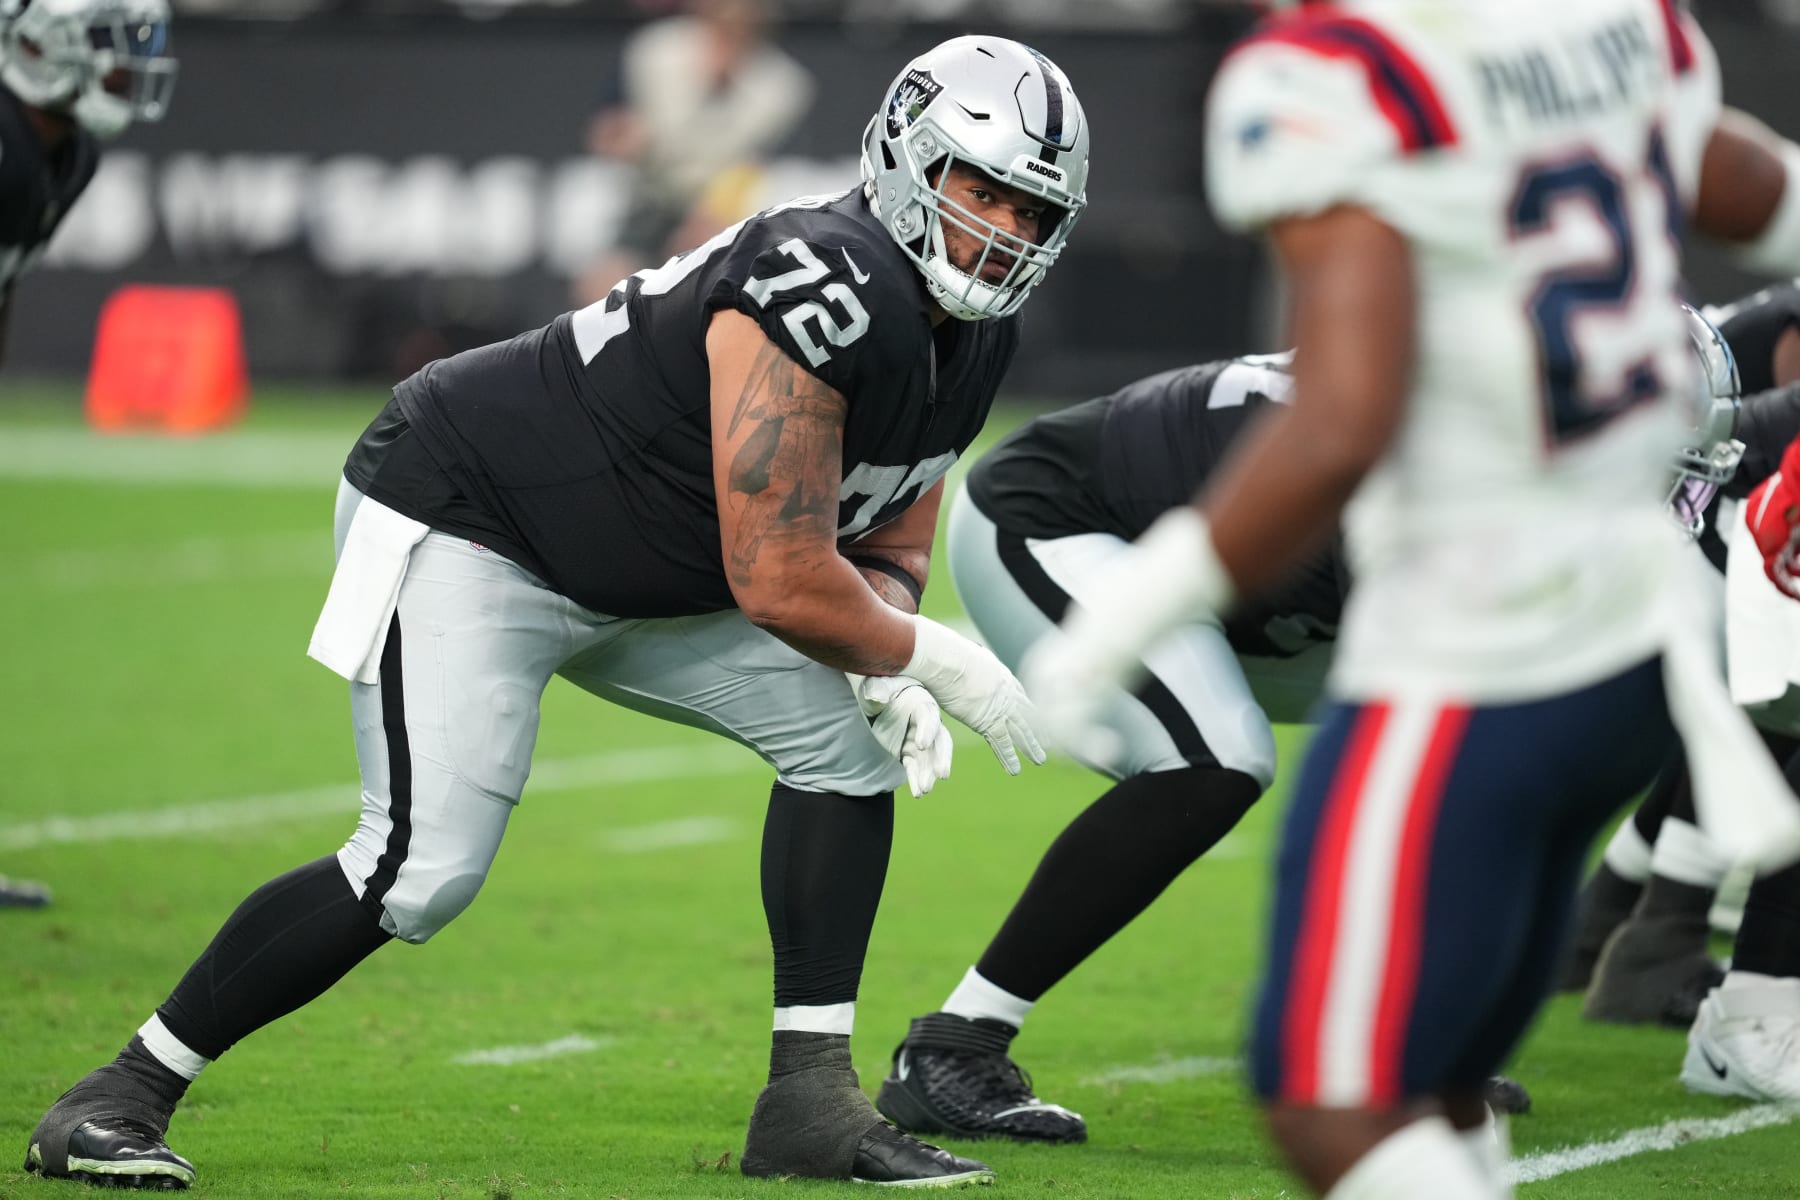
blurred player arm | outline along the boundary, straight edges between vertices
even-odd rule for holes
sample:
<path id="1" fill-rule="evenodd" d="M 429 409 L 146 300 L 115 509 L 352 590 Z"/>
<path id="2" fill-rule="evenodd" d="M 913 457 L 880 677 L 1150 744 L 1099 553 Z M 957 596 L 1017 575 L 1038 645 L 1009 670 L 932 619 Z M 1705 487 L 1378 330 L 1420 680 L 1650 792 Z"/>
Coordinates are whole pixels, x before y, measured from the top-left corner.
<path id="1" fill-rule="evenodd" d="M 1800 146 L 1776 134 L 1760 121 L 1738 110 L 1725 109 L 1707 139 L 1701 161 L 1699 187 L 1692 216 L 1695 229 L 1731 244 L 1741 265 L 1772 274 L 1800 274 Z"/>
<path id="2" fill-rule="evenodd" d="M 881 602 L 864 577 L 839 551 L 836 536 L 846 403 L 844 396 L 793 362 L 744 314 L 728 310 L 715 314 L 706 337 L 712 380 L 711 407 L 715 482 L 726 576 L 738 605 L 751 621 L 819 662 L 858 674 L 889 675 L 901 672 L 913 655 L 913 630 L 907 618 Z"/>
<path id="3" fill-rule="evenodd" d="M 1741 498 L 1778 469 L 1784 452 L 1800 433 L 1800 384 L 1790 383 L 1783 386 L 1747 397 L 1743 400 L 1734 434 L 1745 446 L 1745 453 L 1734 476 L 1721 490 L 1727 495 Z"/>
<path id="4" fill-rule="evenodd" d="M 929 576 L 932 549 L 945 485 L 941 479 L 898 517 L 854 541 L 841 544 L 841 552 L 854 565 L 877 596 L 891 606 L 907 613 L 916 613 Z"/>
<path id="5" fill-rule="evenodd" d="M 1271 240 L 1291 289 L 1289 332 L 1295 349 L 1293 403 L 1275 407 L 1249 434 L 1196 503 L 1209 523 L 1213 545 L 1235 592 L 1252 591 L 1274 581 L 1330 537 L 1349 498 L 1392 441 L 1403 415 L 1413 352 L 1416 294 L 1410 253 L 1403 237 L 1365 210 L 1341 205 L 1317 215 L 1282 219 L 1271 227 Z"/>

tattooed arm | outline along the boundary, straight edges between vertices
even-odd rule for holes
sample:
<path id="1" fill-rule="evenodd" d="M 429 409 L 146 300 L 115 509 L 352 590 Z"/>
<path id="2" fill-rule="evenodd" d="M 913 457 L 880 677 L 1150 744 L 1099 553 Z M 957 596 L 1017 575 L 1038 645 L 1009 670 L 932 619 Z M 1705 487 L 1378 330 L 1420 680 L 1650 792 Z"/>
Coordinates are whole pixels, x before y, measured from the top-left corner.
<path id="1" fill-rule="evenodd" d="M 841 551 L 883 601 L 905 613 L 918 613 L 919 600 L 928 581 L 933 543 L 945 484 L 940 480 L 898 517 L 858 539 L 841 545 Z"/>
<path id="2" fill-rule="evenodd" d="M 836 537 L 846 402 L 842 395 L 796 365 L 747 316 L 725 309 L 714 316 L 708 331 L 714 471 L 725 572 L 736 601 L 750 620 L 816 660 L 842 670 L 869 675 L 899 674 L 914 654 L 914 631 L 909 619 L 882 602 L 856 568 L 839 552 Z"/>

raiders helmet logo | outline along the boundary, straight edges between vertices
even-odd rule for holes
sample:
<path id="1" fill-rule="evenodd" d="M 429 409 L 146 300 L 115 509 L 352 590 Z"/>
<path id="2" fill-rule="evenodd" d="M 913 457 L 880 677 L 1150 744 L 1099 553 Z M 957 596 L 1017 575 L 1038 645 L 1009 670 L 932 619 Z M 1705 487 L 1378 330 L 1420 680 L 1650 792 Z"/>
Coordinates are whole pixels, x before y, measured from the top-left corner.
<path id="1" fill-rule="evenodd" d="M 942 90 L 942 86 L 927 72 L 910 68 L 902 78 L 888 104 L 885 122 L 889 138 L 897 138 L 916 121 Z"/>

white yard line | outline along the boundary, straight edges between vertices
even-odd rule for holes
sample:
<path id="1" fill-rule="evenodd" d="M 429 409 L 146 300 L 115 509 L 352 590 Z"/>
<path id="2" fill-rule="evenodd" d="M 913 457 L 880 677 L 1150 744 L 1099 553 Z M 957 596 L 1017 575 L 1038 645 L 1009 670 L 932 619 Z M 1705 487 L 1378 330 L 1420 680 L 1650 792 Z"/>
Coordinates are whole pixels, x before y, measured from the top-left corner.
<path id="1" fill-rule="evenodd" d="M 1529 1184 L 1646 1153 L 1673 1150 L 1692 1143 L 1727 1138 L 1800 1121 L 1800 1105 L 1761 1104 L 1718 1118 L 1677 1118 L 1658 1125 L 1630 1130 L 1612 1139 L 1519 1156 L 1509 1164 L 1509 1180 L 1515 1184 Z M 1151 1064 L 1114 1066 L 1080 1080 L 1080 1086 L 1106 1086 L 1122 1084 L 1166 1084 L 1187 1079 L 1236 1072 L 1242 1068 L 1241 1060 L 1233 1057 L 1186 1057 L 1167 1059 Z"/>
<path id="2" fill-rule="evenodd" d="M 345 459 L 355 439 L 354 433 L 225 433 L 189 438 L 159 436 L 107 435 L 76 429 L 8 429 L 0 442 L 0 478 L 73 481 L 133 485 L 227 485 L 241 487 L 314 487 L 326 492 L 335 489 Z"/>
<path id="3" fill-rule="evenodd" d="M 580 1035 L 572 1035 L 549 1042 L 536 1045 L 505 1046 L 467 1052 L 452 1057 L 451 1062 L 462 1065 L 495 1065 L 506 1066 L 581 1053 L 587 1053 L 615 1044 L 618 1039 L 607 1037 L 598 1039 Z"/>
<path id="4" fill-rule="evenodd" d="M 637 854 L 672 848 L 719 843 L 734 839 L 741 832 L 738 823 L 722 817 L 692 817 L 608 831 L 603 840 L 606 848 L 616 853 Z"/>
<path id="5" fill-rule="evenodd" d="M 349 783 L 271 794 L 159 808 L 138 809 L 81 817 L 56 817 L 0 827 L 0 851 L 18 851 L 47 845 L 146 840 L 259 826 L 331 816 L 353 817 L 360 806 L 360 789 Z M 534 794 L 614 784 L 766 772 L 768 768 L 749 752 L 726 742 L 707 746 L 674 746 L 622 751 L 585 757 L 547 760 L 535 765 L 527 788 L 527 799 Z M 667 845 L 698 844 L 670 839 L 667 822 L 647 827 Z M 685 822 L 688 837 L 693 838 L 692 822 Z"/>
<path id="6" fill-rule="evenodd" d="M 238 579 L 314 577 L 322 581 L 330 577 L 332 562 L 331 531 L 323 524 L 311 531 L 275 533 L 242 538 L 191 538 L 165 543 L 149 542 L 118 546 L 58 550 L 29 556 L 16 563 L 11 580 L 51 591 L 84 591 L 123 586 L 133 588 L 188 585 Z"/>
<path id="7" fill-rule="evenodd" d="M 1113 1066 L 1079 1081 L 1084 1086 L 1106 1086 L 1127 1083 L 1164 1084 L 1186 1079 L 1236 1072 L 1241 1068 L 1241 1060 L 1234 1057 L 1185 1057 L 1168 1059 L 1149 1064 Z"/>
<path id="8" fill-rule="evenodd" d="M 1726 1117 L 1707 1119 L 1674 1119 L 1659 1125 L 1631 1130 L 1611 1140 L 1521 1156 L 1510 1163 L 1510 1178 L 1515 1184 L 1531 1183 L 1649 1152 L 1674 1150 L 1689 1143 L 1733 1137 L 1759 1129 L 1788 1124 L 1800 1119 L 1800 1107 L 1765 1104 L 1747 1108 Z"/>

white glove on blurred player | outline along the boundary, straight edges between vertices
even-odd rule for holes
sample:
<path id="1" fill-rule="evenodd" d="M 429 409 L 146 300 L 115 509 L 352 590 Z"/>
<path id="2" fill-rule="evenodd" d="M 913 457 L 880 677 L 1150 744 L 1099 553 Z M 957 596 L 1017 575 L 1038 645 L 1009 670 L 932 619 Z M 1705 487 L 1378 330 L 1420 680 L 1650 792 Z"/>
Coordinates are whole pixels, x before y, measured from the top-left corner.
<path id="1" fill-rule="evenodd" d="M 871 718 L 871 730 L 881 745 L 903 765 L 913 797 L 928 794 L 938 781 L 951 775 L 953 740 L 943 721 L 939 704 L 919 681 L 903 676 L 865 676 L 847 674 L 864 714 Z"/>
<path id="2" fill-rule="evenodd" d="M 1016 775 L 1021 771 L 1018 748 L 1033 762 L 1042 764 L 1046 756 L 1032 726 L 1032 706 L 1021 684 L 997 657 L 986 648 L 923 616 L 913 616 L 916 651 L 900 675 L 918 680 L 944 710 L 984 737 L 1007 772 Z"/>
<path id="3" fill-rule="evenodd" d="M 1177 626 L 1227 606 L 1235 590 L 1214 549 L 1207 524 L 1195 509 L 1185 504 L 1161 516 L 1130 549 L 1110 562 L 1105 575 L 1066 616 L 1061 627 L 1032 647 L 1021 664 L 1021 674 L 1037 710 L 1039 727 L 1052 742 L 1091 764 L 1109 762 L 1117 748 L 1117 736 L 1100 721 L 1103 711 L 1118 689 L 1132 690 L 1147 672 L 1142 659 L 1152 645 Z"/>

